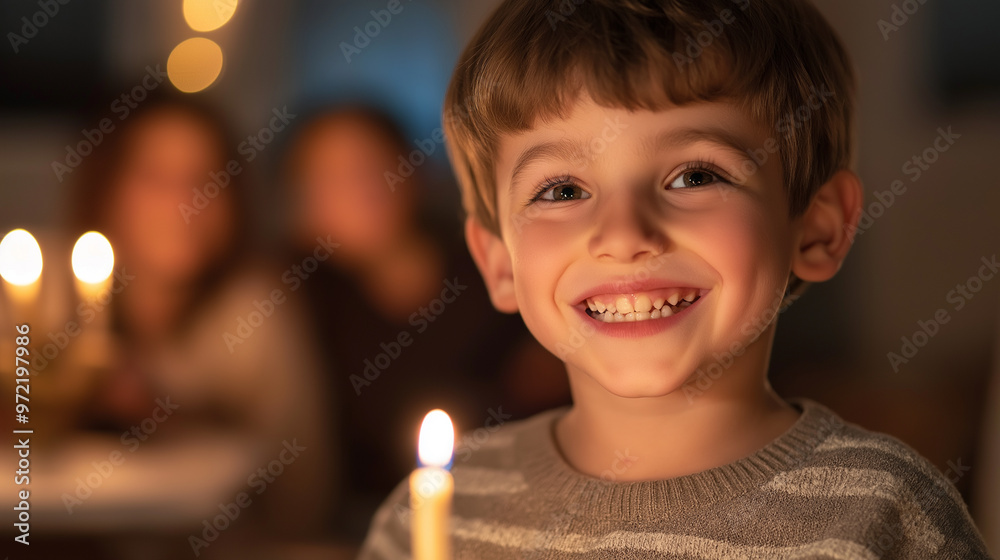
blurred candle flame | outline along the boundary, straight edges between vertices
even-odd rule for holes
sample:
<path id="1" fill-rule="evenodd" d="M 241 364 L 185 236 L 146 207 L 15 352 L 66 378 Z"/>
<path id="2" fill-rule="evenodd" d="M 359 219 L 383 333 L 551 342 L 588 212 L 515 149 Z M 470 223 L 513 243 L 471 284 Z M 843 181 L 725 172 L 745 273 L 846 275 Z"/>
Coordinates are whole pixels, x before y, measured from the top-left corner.
<path id="1" fill-rule="evenodd" d="M 100 284 L 109 278 L 113 270 L 114 262 L 114 254 L 110 243 L 105 236 L 95 231 L 91 231 L 84 234 L 77 240 L 72 253 L 72 268 L 77 279 L 88 284 Z"/>
<path id="2" fill-rule="evenodd" d="M 27 286 L 38 280 L 43 266 L 41 250 L 35 238 L 27 231 L 23 229 L 15 229 L 8 233 L 0 243 L 0 276 L 9 283 L 18 286 Z"/>
<path id="3" fill-rule="evenodd" d="M 452 422 L 447 413 L 439 409 L 435 409 L 426 414 L 421 426 L 418 443 L 418 455 L 420 463 L 424 466 L 444 468 L 451 463 L 453 455 L 455 435 Z"/>

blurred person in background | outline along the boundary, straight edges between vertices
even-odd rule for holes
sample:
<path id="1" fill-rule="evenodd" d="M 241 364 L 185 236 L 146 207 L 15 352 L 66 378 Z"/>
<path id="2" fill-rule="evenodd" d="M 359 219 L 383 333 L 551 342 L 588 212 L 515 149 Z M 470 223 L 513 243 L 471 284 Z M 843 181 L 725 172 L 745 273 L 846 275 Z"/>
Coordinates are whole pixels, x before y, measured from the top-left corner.
<path id="1" fill-rule="evenodd" d="M 165 96 L 145 102 L 85 163 L 76 193 L 75 222 L 80 231 L 97 230 L 109 237 L 116 254 L 116 267 L 131 279 L 112 297 L 109 326 L 114 350 L 108 367 L 81 397 L 79 423 L 85 428 L 121 434 L 150 416 L 159 403 L 170 402 L 174 408 L 154 433 L 142 438 L 141 447 L 171 451 L 173 472 L 155 472 L 146 480 L 135 480 L 137 496 L 144 484 L 171 484 L 178 497 L 205 490 L 192 482 L 217 470 L 234 475 L 220 481 L 212 494 L 190 498 L 208 509 L 190 519 L 164 519 L 164 525 L 191 527 L 176 543 L 179 553 L 193 550 L 188 534 L 203 538 L 203 519 L 218 515 L 217 504 L 231 501 L 242 491 L 253 497 L 253 502 L 228 532 L 254 536 L 250 541 L 310 538 L 320 525 L 326 503 L 325 480 L 332 475 L 326 458 L 326 408 L 319 391 L 316 363 L 303 343 L 307 338 L 293 293 L 280 283 L 282 270 L 251 256 L 250 223 L 242 178 L 228 162 L 242 163 L 221 119 L 211 107 L 193 97 Z M 209 544 L 198 553 L 217 552 L 244 540 L 234 535 Z M 298 451 L 280 455 L 290 444 Z M 260 468 L 272 470 L 254 478 Z M 286 470 L 293 475 L 274 474 Z"/>
<path id="2" fill-rule="evenodd" d="M 305 265 L 321 238 L 339 245 L 314 271 L 304 267 L 298 279 L 309 302 L 317 343 L 324 352 L 327 384 L 339 428 L 335 456 L 342 466 L 339 492 L 344 498 L 330 525 L 336 537 L 359 543 L 379 503 L 406 472 L 414 469 L 418 426 L 426 412 L 441 407 L 451 415 L 459 432 L 490 427 L 569 400 L 561 364 L 530 337 L 517 317 L 495 314 L 461 237 L 461 223 L 433 223 L 422 210 L 423 173 L 419 165 L 410 172 L 399 163 L 413 150 L 394 121 L 380 110 L 364 106 L 343 106 L 319 114 L 302 125 L 291 145 L 285 164 L 293 201 L 292 236 L 296 264 Z M 479 441 L 456 441 L 456 462 L 463 461 L 483 443 L 492 430 L 483 429 Z"/>

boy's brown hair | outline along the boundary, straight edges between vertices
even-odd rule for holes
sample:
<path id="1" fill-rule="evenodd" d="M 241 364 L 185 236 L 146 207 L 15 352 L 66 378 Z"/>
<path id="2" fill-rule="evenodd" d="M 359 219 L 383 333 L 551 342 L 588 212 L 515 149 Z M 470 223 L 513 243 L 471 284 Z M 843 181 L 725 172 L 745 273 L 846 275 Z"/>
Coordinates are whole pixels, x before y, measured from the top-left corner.
<path id="1" fill-rule="evenodd" d="M 728 100 L 772 133 L 770 146 L 753 147 L 753 156 L 758 165 L 777 148 L 792 217 L 804 211 L 816 189 L 839 170 L 852 165 L 854 76 L 844 47 L 822 15 L 807 0 L 506 0 L 479 30 L 460 57 L 447 92 L 443 118 L 449 154 L 461 186 L 465 210 L 488 229 L 500 235 L 496 211 L 496 182 L 494 162 L 500 137 L 530 129 L 538 119 L 564 118 L 583 90 L 602 106 L 654 110 L 697 101 Z"/>

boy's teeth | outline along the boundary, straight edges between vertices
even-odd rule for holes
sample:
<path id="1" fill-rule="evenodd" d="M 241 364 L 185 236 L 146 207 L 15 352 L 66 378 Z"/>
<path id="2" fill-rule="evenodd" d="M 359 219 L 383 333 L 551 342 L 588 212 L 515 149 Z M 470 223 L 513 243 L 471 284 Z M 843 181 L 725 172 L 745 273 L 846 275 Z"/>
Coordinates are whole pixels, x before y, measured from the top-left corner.
<path id="1" fill-rule="evenodd" d="M 589 298 L 585 302 L 590 314 L 594 319 L 606 322 L 631 322 L 670 317 L 689 306 L 700 297 L 697 289 L 663 289 L 655 290 L 649 293 L 627 294 L 611 294 Z"/>
<path id="2" fill-rule="evenodd" d="M 626 312 L 622 308 L 630 308 L 631 304 L 627 301 L 621 302 L 617 310 L 612 306 L 606 307 L 604 311 L 599 311 L 603 304 L 588 300 L 588 306 L 591 310 L 591 315 L 594 319 L 608 323 L 621 322 L 635 322 L 670 317 L 693 304 L 685 299 L 678 298 L 678 304 L 674 306 L 668 305 L 664 302 L 660 308 L 655 308 L 647 296 L 641 295 L 636 298 L 635 310 Z M 649 308 L 649 311 L 639 311 L 643 308 Z M 598 310 L 594 310 L 595 306 Z"/>
<path id="3" fill-rule="evenodd" d="M 616 299 L 615 304 L 616 309 L 621 313 L 624 314 L 630 313 L 634 311 L 632 303 L 624 296 Z"/>

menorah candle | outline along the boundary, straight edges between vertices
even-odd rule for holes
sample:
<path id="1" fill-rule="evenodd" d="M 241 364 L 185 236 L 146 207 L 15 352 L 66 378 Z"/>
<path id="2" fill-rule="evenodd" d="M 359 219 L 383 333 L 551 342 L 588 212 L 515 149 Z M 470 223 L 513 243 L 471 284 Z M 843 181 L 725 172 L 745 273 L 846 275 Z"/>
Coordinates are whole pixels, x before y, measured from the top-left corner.
<path id="1" fill-rule="evenodd" d="M 71 259 L 74 275 L 76 279 L 76 290 L 81 301 L 90 301 L 98 298 L 111 288 L 111 276 L 114 264 L 114 255 L 110 242 L 101 234 L 93 230 L 82 235 L 77 241 L 73 250 Z"/>
<path id="2" fill-rule="evenodd" d="M 21 314 L 31 314 L 37 301 L 43 264 L 41 250 L 35 238 L 27 231 L 23 229 L 15 229 L 8 233 L 0 242 L 0 276 L 4 281 L 4 289 L 7 294 L 12 306 Z"/>
<path id="3" fill-rule="evenodd" d="M 450 417 L 443 411 L 438 409 L 430 412 L 425 416 L 420 431 L 418 443 L 419 467 L 410 475 L 411 538 L 413 560 L 451 560 L 451 548 L 449 528 L 454 488 L 454 481 L 449 469 L 453 459 L 455 433 Z"/>

